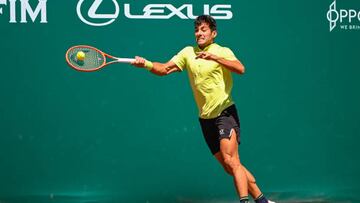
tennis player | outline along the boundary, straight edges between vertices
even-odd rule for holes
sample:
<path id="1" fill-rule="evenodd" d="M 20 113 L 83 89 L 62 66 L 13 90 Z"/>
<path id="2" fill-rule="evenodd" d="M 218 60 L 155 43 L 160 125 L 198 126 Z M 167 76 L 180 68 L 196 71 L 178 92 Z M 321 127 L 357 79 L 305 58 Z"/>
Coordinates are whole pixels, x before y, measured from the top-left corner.
<path id="1" fill-rule="evenodd" d="M 199 120 L 205 140 L 211 152 L 224 168 L 226 172 L 232 176 L 241 203 L 248 203 L 249 199 L 248 194 L 250 193 L 256 203 L 272 203 L 262 193 L 256 183 L 254 176 L 241 164 L 238 149 L 238 144 L 240 144 L 240 124 L 237 110 L 231 95 L 233 83 L 231 72 L 242 74 L 245 72 L 245 68 L 229 48 L 220 46 L 214 42 L 217 32 L 216 22 L 210 15 L 201 15 L 196 18 L 195 23 L 195 37 L 197 45 L 185 47 L 167 63 L 151 62 L 141 57 L 136 56 L 135 61 L 131 64 L 137 67 L 149 69 L 152 73 L 162 76 L 181 71 L 187 70 L 191 85 L 199 112 Z"/>

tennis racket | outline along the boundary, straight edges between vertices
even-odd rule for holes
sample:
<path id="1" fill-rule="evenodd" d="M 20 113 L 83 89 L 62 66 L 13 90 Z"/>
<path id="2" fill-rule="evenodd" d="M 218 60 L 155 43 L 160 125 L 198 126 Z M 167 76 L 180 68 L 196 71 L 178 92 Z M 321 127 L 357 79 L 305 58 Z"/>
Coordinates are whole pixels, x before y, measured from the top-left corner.
<path id="1" fill-rule="evenodd" d="M 99 70 L 102 68 L 111 64 L 118 63 L 130 63 L 136 60 L 132 58 L 120 58 L 112 56 L 94 47 L 89 46 L 85 45 L 78 45 L 72 47 L 67 50 L 66 55 L 66 60 L 69 66 L 73 68 L 78 71 L 87 72 L 91 72 Z M 81 59 L 77 56 L 80 51 L 81 53 L 82 57 Z"/>

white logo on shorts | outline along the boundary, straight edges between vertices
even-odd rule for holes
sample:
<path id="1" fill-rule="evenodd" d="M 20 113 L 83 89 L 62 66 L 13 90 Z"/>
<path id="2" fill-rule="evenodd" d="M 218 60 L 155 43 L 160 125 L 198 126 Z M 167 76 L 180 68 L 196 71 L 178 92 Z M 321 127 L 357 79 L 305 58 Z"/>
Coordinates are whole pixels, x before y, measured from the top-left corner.
<path id="1" fill-rule="evenodd" d="M 224 135 L 225 134 L 224 129 L 220 129 L 219 133 L 221 134 L 219 135 Z"/>

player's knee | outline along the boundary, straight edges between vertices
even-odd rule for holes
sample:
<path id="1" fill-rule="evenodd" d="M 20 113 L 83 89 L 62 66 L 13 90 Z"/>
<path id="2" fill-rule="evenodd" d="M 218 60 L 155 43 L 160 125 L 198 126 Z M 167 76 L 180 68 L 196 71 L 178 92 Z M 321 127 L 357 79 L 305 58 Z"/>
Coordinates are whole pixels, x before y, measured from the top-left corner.
<path id="1" fill-rule="evenodd" d="M 239 162 L 236 158 L 231 156 L 228 156 L 224 158 L 224 164 L 225 164 L 227 169 L 233 174 L 235 170 L 236 170 L 240 167 L 240 163 Z"/>

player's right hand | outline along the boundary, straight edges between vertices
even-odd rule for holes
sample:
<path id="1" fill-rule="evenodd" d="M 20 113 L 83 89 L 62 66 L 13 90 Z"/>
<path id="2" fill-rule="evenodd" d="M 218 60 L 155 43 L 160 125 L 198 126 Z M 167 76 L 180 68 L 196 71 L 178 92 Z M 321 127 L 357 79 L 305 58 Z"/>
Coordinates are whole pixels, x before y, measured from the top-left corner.
<path id="1" fill-rule="evenodd" d="M 143 68 L 145 67 L 145 63 L 146 59 L 142 57 L 138 56 L 135 56 L 135 62 L 134 60 L 131 64 L 134 66 L 138 67 Z"/>

